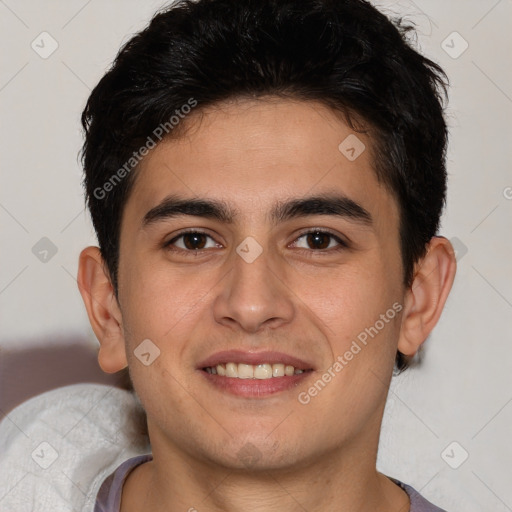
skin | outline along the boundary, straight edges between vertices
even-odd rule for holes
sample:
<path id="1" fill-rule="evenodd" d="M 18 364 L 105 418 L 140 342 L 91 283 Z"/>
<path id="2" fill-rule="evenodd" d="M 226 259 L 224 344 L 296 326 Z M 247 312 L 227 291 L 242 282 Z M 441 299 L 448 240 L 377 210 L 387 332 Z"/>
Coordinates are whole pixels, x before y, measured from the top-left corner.
<path id="1" fill-rule="evenodd" d="M 117 301 L 97 247 L 88 247 L 81 252 L 78 281 L 91 323 L 100 343 L 99 362 L 105 372 L 116 372 L 129 365 L 134 387 L 146 411 L 154 460 L 138 467 L 127 477 L 122 496 L 121 512 L 202 510 L 215 511 L 263 511 L 334 510 L 399 512 L 409 510 L 409 496 L 378 471 L 375 466 L 381 422 L 396 351 L 413 356 L 437 323 L 454 279 L 456 266 L 453 248 L 444 237 L 433 237 L 426 256 L 417 264 L 411 289 L 404 288 L 398 233 L 398 207 L 392 194 L 375 179 L 370 137 L 357 133 L 367 149 L 352 162 L 337 147 L 352 131 L 333 111 L 318 103 L 270 98 L 232 101 L 191 115 L 185 135 L 161 143 L 144 158 L 123 214 L 120 242 L 119 293 Z M 233 396 L 212 386 L 196 367 L 200 361 L 218 351 L 231 349 L 250 351 L 278 350 L 310 362 L 314 369 L 298 387 L 263 398 Z M 274 223 L 268 214 L 276 202 L 320 194 L 343 194 L 364 207 L 373 216 L 372 226 L 334 215 L 312 215 Z M 161 220 L 144 227 L 141 219 L 171 193 L 183 197 L 222 200 L 236 212 L 232 223 L 187 215 Z M 373 325 L 396 302 L 403 308 L 306 406 L 298 401 L 299 392 L 308 390 L 366 328 Z M 206 249 L 186 251 L 183 237 L 174 252 L 164 245 L 186 228 L 207 232 Z M 338 242 L 328 237 L 326 250 L 300 236 L 315 228 L 332 233 L 348 243 L 348 247 L 333 251 Z M 134 349 L 147 338 L 160 348 L 160 356 L 148 367 L 135 358 Z M 248 235 L 254 238 L 264 251 L 253 263 L 246 263 L 235 250 Z M 249 466 L 243 450 L 258 454 Z"/>

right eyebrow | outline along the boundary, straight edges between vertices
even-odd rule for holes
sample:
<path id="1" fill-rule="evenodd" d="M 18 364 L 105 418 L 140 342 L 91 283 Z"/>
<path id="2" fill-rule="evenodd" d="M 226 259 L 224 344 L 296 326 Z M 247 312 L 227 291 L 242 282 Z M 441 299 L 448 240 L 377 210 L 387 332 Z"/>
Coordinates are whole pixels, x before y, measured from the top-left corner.
<path id="1" fill-rule="evenodd" d="M 236 212 L 222 201 L 207 199 L 195 199 L 197 198 L 185 199 L 172 195 L 167 197 L 160 203 L 145 214 L 142 221 L 142 225 L 144 228 L 159 221 L 177 217 L 175 216 L 185 215 L 208 218 L 226 223 L 233 223 Z"/>

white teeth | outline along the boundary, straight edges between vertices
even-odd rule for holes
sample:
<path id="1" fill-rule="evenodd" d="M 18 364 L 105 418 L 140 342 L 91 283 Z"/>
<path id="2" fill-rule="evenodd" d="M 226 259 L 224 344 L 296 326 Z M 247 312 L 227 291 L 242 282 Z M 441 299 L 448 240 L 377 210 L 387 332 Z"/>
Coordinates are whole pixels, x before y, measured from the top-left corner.
<path id="1" fill-rule="evenodd" d="M 254 378 L 259 379 L 267 379 L 272 377 L 272 366 L 269 364 L 259 364 L 254 370 Z"/>
<path id="2" fill-rule="evenodd" d="M 206 369 L 207 373 L 233 378 L 250 379 L 258 379 L 263 380 L 278 377 L 298 375 L 304 373 L 305 370 L 297 369 L 291 365 L 285 365 L 281 363 L 272 364 L 266 363 L 255 365 L 231 362 L 229 363 L 216 365 L 215 367 L 207 367 Z"/>
<path id="3" fill-rule="evenodd" d="M 240 363 L 238 365 L 238 378 L 244 379 L 253 378 L 254 378 L 254 367 L 251 365 Z"/>
<path id="4" fill-rule="evenodd" d="M 235 363 L 227 363 L 226 366 L 226 376 L 229 377 L 238 377 L 238 365 Z"/>
<path id="5" fill-rule="evenodd" d="M 285 375 L 284 364 L 275 364 L 273 365 L 272 366 L 272 371 L 273 377 L 281 377 Z"/>

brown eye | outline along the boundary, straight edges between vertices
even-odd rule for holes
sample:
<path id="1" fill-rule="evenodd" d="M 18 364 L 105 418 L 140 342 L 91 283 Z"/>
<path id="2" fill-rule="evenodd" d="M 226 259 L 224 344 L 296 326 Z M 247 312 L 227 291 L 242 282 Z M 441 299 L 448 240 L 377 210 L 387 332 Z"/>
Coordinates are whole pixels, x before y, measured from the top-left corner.
<path id="1" fill-rule="evenodd" d="M 331 250 L 342 249 L 348 246 L 339 238 L 328 232 L 318 230 L 314 230 L 303 234 L 304 235 L 299 236 L 294 244 L 295 247 L 303 249 L 315 250 L 319 252 L 323 250 Z"/>
<path id="2" fill-rule="evenodd" d="M 183 237 L 184 245 L 187 249 L 192 250 L 203 249 L 206 244 L 206 238 L 207 238 L 204 234 L 196 233 L 184 234 Z"/>
<path id="3" fill-rule="evenodd" d="M 310 248 L 315 249 L 324 249 L 328 248 L 331 240 L 332 236 L 326 233 L 318 232 L 308 233 L 306 239 L 308 244 Z"/>
<path id="4" fill-rule="evenodd" d="M 201 232 L 192 231 L 183 233 L 174 238 L 165 244 L 165 248 L 172 249 L 176 248 L 185 251 L 196 251 L 204 249 L 214 248 L 218 246 L 211 236 Z"/>

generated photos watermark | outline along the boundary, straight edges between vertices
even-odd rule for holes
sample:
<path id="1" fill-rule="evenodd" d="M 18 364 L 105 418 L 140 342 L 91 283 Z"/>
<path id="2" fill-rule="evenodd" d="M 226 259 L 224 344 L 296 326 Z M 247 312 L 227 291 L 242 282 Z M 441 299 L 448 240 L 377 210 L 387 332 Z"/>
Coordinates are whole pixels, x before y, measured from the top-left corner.
<path id="1" fill-rule="evenodd" d="M 298 396 L 298 400 L 301 404 L 305 405 L 309 404 L 312 398 L 318 395 L 333 378 L 343 370 L 356 355 L 360 353 L 363 347 L 367 346 L 369 336 L 372 340 L 398 313 L 402 311 L 403 307 L 400 303 L 396 302 L 385 313 L 380 315 L 378 320 L 371 326 L 366 328 L 357 335 L 357 340 L 353 340 L 349 349 L 342 355 L 337 356 L 335 361 L 307 391 L 300 392 Z"/>
<path id="2" fill-rule="evenodd" d="M 166 122 L 162 123 L 155 128 L 150 136 L 148 136 L 145 143 L 138 150 L 133 152 L 131 157 L 100 187 L 97 187 L 93 192 L 94 197 L 99 200 L 103 199 L 125 178 L 156 145 L 178 125 L 182 119 L 186 117 L 198 103 L 194 98 L 189 98 L 187 103 L 183 104 L 180 108 L 175 110 L 175 115 L 172 115 Z"/>

